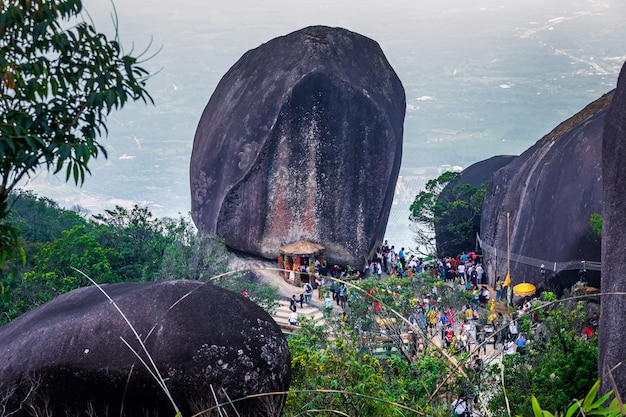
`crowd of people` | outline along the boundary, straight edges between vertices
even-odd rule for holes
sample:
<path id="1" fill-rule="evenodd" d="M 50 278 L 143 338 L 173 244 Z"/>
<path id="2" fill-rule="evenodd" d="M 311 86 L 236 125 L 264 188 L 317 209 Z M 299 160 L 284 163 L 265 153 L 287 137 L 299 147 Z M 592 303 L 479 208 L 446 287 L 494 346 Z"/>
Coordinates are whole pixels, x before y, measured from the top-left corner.
<path id="1" fill-rule="evenodd" d="M 335 265 L 329 268 L 317 260 L 310 268 L 304 267 L 298 273 L 303 290 L 299 298 L 293 295 L 290 305 L 294 315 L 292 324 L 296 323 L 295 312 L 298 305 L 311 304 L 313 293 L 317 289 L 319 299 L 328 310 L 335 304 L 343 309 L 342 318 L 345 323 L 346 310 L 350 302 L 350 289 L 343 281 L 359 281 L 368 276 L 377 276 L 384 280 L 392 276 L 414 278 L 427 271 L 439 283 L 443 282 L 448 288 L 463 294 L 456 298 L 468 300 L 464 305 L 446 305 L 438 293 L 437 284 L 427 290 L 407 320 L 422 331 L 418 332 L 411 328 L 406 328 L 407 338 L 411 347 L 411 354 L 417 356 L 433 343 L 453 354 L 465 352 L 469 354 L 467 368 L 478 373 L 482 371 L 485 360 L 511 354 L 528 355 L 529 339 L 519 327 L 519 321 L 525 313 L 530 320 L 532 333 L 530 340 L 535 339 L 545 326 L 540 322 L 540 316 L 532 307 L 539 299 L 527 299 L 515 313 L 509 314 L 510 306 L 497 308 L 497 303 L 501 303 L 505 284 L 499 276 L 492 287 L 488 284 L 481 255 L 470 251 L 453 257 L 445 257 L 425 264 L 421 258 L 408 255 L 403 246 L 398 251 L 385 240 L 375 253 L 364 271 L 350 271 Z M 457 415 L 470 416 L 475 397 L 464 395 L 457 398 L 451 407 Z M 599 317 L 594 315 L 585 328 L 582 337 L 591 338 L 597 331 Z M 372 296 L 372 308 L 375 313 L 380 313 L 383 308 L 374 296 L 373 289 L 366 293 Z M 381 335 L 385 334 L 385 326 L 381 325 Z M 297 280 L 292 274 L 290 279 Z"/>

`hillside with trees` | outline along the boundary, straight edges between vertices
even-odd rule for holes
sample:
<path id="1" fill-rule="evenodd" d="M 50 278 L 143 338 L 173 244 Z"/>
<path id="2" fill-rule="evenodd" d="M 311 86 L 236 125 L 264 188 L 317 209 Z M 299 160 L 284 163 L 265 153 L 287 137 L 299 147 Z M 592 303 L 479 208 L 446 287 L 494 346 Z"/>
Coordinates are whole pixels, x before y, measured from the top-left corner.
<path id="1" fill-rule="evenodd" d="M 326 415 L 328 411 L 363 416 L 394 415 L 450 415 L 450 404 L 459 394 L 473 399 L 475 415 L 533 415 L 532 393 L 547 410 L 563 412 L 576 399 L 583 399 L 597 379 L 597 335 L 589 338 L 582 335 L 587 323 L 587 305 L 582 299 L 534 301 L 531 312 L 518 317 L 519 329 L 528 335 L 530 346 L 526 354 L 480 356 L 485 361 L 479 370 L 474 367 L 473 357 L 479 351 L 476 345 L 470 353 L 458 347 L 442 348 L 438 326 L 432 337 L 422 322 L 423 303 L 433 299 L 436 306 L 454 309 L 460 321 L 463 309 L 473 296 L 468 291 L 452 288 L 426 271 L 412 279 L 407 277 L 367 278 L 359 282 L 348 279 L 349 300 L 345 316 L 328 310 L 326 328 L 304 323 L 288 338 L 292 357 L 292 382 L 284 415 L 293 416 L 301 414 Z M 9 263 L 3 269 L 1 315 L 4 323 L 62 293 L 89 284 L 76 269 L 81 270 L 98 282 L 147 281 L 165 279 L 188 279 L 209 280 L 226 273 L 227 279 L 215 280 L 238 293 L 246 286 L 255 301 L 269 310 L 277 298 L 274 289 L 245 281 L 241 273 L 228 273 L 228 251 L 218 239 L 199 237 L 187 219 L 156 219 L 145 209 L 136 206 L 129 210 L 118 207 L 87 219 L 77 213 L 61 209 L 55 202 L 28 192 L 13 195 L 11 220 L 17 229 L 26 254 L 27 264 Z M 477 308 L 477 323 L 486 323 L 493 313 L 487 308 Z M 503 332 L 507 321 L 503 319 L 495 327 Z M 502 350 L 498 340 L 495 352 Z M 408 334 L 414 334 L 412 342 L 407 339 Z"/>
<path id="2" fill-rule="evenodd" d="M 228 266 L 229 254 L 221 241 L 215 237 L 198 235 L 190 220 L 182 217 L 178 219 L 157 219 L 147 209 L 136 206 L 128 210 L 119 206 L 88 219 L 73 211 L 61 209 L 56 202 L 29 192 L 16 191 L 10 195 L 8 202 L 13 208 L 8 218 L 16 231 L 25 254 L 25 264 L 18 259 L 9 260 L 1 269 L 0 323 L 5 323 L 29 310 L 66 292 L 89 284 L 83 273 L 98 283 L 141 282 L 168 279 L 186 279 L 208 281 L 229 271 Z M 238 293 L 246 287 L 256 302 L 271 310 L 277 297 L 275 289 L 242 279 L 241 274 L 229 273 L 214 282 Z"/>

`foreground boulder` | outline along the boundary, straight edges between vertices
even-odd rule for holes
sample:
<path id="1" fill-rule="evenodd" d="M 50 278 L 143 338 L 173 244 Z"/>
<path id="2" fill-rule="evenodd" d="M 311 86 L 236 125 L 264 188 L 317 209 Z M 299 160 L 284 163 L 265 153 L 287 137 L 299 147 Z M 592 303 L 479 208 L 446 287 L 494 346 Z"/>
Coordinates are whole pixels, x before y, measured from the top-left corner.
<path id="1" fill-rule="evenodd" d="M 613 93 L 609 93 L 589 105 L 584 109 L 560 125 L 513 161 L 494 173 L 483 204 L 480 230 L 482 246 L 488 279 L 493 284 L 498 276 L 505 277 L 507 272 L 507 212 L 510 213 L 510 261 L 512 284 L 515 285 L 524 281 L 542 285 L 541 264 L 545 264 L 547 272 L 546 277 L 552 290 L 568 287 L 578 279 L 582 259 L 586 261 L 587 278 L 592 286 L 599 286 L 599 268 L 592 267 L 600 261 L 601 244 L 600 239 L 592 230 L 590 220 L 592 213 L 602 213 L 602 181 L 601 158 L 603 126 Z"/>
<path id="2" fill-rule="evenodd" d="M 626 158 L 626 63 L 622 68 L 618 81 L 618 85 L 607 117 L 604 130 L 602 168 L 603 186 L 602 273 L 602 289 L 601 306 L 601 317 L 599 329 L 599 376 L 602 380 L 604 391 L 613 390 L 618 392 L 622 401 L 626 398 L 626 344 L 624 340 L 626 325 L 626 267 L 626 255 L 626 166 L 624 162 Z"/>
<path id="3" fill-rule="evenodd" d="M 131 416 L 148 415 L 175 416 L 174 407 L 142 363 L 124 341 L 151 367 L 152 359 L 182 414 L 188 416 L 215 405 L 214 394 L 220 403 L 254 394 L 287 390 L 290 380 L 290 357 L 287 344 L 278 326 L 264 310 L 244 297 L 214 286 L 193 281 L 163 281 L 154 283 L 128 283 L 102 286 L 124 314 L 144 343 L 150 358 L 144 351 L 128 324 L 112 303 L 95 287 L 82 288 L 66 294 L 18 318 L 0 329 L 0 399 L 11 394 L 4 413 L 20 410 L 15 416 L 48 415 L 88 415 L 91 409 L 96 416 Z M 239 415 L 280 415 L 284 402 L 283 396 L 275 395 L 234 403 Z"/>
<path id="4" fill-rule="evenodd" d="M 281 246 L 303 239 L 324 245 L 329 262 L 361 267 L 383 237 L 391 206 L 401 161 L 405 95 L 400 81 L 375 41 L 344 29 L 318 26 L 306 28 L 272 40 L 245 54 L 222 78 L 203 113 L 195 135 L 190 166 L 192 217 L 199 230 L 221 236 L 226 245 L 239 251 L 275 260 Z"/>

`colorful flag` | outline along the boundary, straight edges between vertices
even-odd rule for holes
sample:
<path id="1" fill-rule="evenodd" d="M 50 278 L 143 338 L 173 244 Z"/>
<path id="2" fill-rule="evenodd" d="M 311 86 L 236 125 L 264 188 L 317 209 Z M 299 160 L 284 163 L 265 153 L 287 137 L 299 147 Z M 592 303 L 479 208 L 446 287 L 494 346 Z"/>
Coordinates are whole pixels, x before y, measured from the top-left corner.
<path id="1" fill-rule="evenodd" d="M 508 286 L 511 284 L 511 280 L 510 275 L 508 272 L 505 278 L 505 280 L 503 284 L 503 287 L 507 287 Z"/>

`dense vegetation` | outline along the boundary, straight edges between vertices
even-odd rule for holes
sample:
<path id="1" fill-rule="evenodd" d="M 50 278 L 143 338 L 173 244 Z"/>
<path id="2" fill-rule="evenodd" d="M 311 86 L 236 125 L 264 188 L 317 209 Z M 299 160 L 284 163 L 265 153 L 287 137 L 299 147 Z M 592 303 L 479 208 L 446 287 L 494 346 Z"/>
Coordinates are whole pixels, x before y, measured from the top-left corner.
<path id="1" fill-rule="evenodd" d="M 326 415 L 313 410 L 334 410 L 341 414 L 369 416 L 380 415 L 421 415 L 442 416 L 451 415 L 450 403 L 460 393 L 476 398 L 476 409 L 481 415 L 504 416 L 533 416 L 532 394 L 549 410 L 563 412 L 576 399 L 583 399 L 597 379 L 597 336 L 589 338 L 581 336 L 587 320 L 584 301 L 535 302 L 532 313 L 521 316 L 519 327 L 530 339 L 530 348 L 526 355 L 496 355 L 494 361 L 477 370 L 471 367 L 473 355 L 455 348 L 441 349 L 438 331 L 431 343 L 419 325 L 411 326 L 406 318 L 418 318 L 419 294 L 428 296 L 436 286 L 439 299 L 438 304 L 458 309 L 469 301 L 470 295 L 467 291 L 453 291 L 439 280 L 425 274 L 414 280 L 395 278 L 383 281 L 372 277 L 351 287 L 349 314 L 332 323 L 332 338 L 318 328 L 305 325 L 290 339 L 293 379 L 286 415 L 299 415 L 304 412 L 315 415 Z M 409 328 L 424 342 L 425 350 L 418 354 L 405 339 Z M 493 313 L 479 308 L 482 322 Z M 375 299 L 384 306 L 378 313 L 373 305 Z M 542 323 L 541 331 L 536 334 L 538 323 Z"/>
<path id="2" fill-rule="evenodd" d="M 31 309 L 64 293 L 89 284 L 79 270 L 98 283 L 137 282 L 171 279 L 209 280 L 228 271 L 229 254 L 223 244 L 218 238 L 197 234 L 189 219 L 156 219 L 147 209 L 134 206 L 131 210 L 118 207 L 87 219 L 72 211 L 63 210 L 52 200 L 36 196 L 29 192 L 13 192 L 8 200 L 13 208 L 8 219 L 18 232 L 19 242 L 26 254 L 26 264 L 18 260 L 8 261 L 0 271 L 0 323 L 4 323 Z M 245 287 L 256 302 L 271 310 L 276 304 L 276 289 L 244 280 L 241 274 L 228 274 L 214 282 L 240 293 Z"/>
<path id="3" fill-rule="evenodd" d="M 106 120 L 111 111 L 121 109 L 130 101 L 152 102 L 152 98 L 145 88 L 149 73 L 140 66 L 142 56 L 124 52 L 116 35 L 113 40 L 96 30 L 88 16 L 83 15 L 82 0 L 30 1 L 0 1 L 0 139 L 0 264 L 13 257 L 23 258 L 24 253 L 18 243 L 16 230 L 6 218 L 10 211 L 9 194 L 26 178 L 43 169 L 56 173 L 64 171 L 66 180 L 82 184 L 89 169 L 88 164 L 94 158 L 106 155 L 106 150 L 99 140 L 107 131 Z"/>
<path id="4" fill-rule="evenodd" d="M 415 239 L 418 249 L 422 251 L 423 255 L 441 257 L 459 253 L 475 247 L 477 233 L 480 231 L 480 222 L 482 205 L 489 182 L 484 183 L 478 188 L 461 182 L 461 172 L 445 172 L 438 177 L 427 182 L 425 189 L 417 194 L 410 208 L 410 214 L 409 218 L 414 225 Z"/>
<path id="5" fill-rule="evenodd" d="M 540 337 L 534 339 L 528 314 L 519 324 L 531 337 L 531 348 L 527 355 L 503 356 L 502 368 L 495 363 L 478 372 L 471 369 L 470 355 L 457 349 L 442 350 L 437 335 L 430 343 L 419 326 L 411 326 L 408 319 L 417 319 L 419 302 L 436 291 L 439 305 L 459 309 L 469 301 L 470 293 L 460 290 L 454 291 L 440 280 L 425 273 L 413 279 L 393 277 L 383 280 L 372 277 L 351 285 L 348 314 L 344 316 L 329 314 L 326 329 L 305 324 L 289 339 L 293 378 L 285 415 L 327 415 L 330 410 L 361 416 L 396 415 L 450 415 L 450 401 L 459 393 L 479 393 L 478 409 L 486 409 L 494 416 L 508 416 L 507 401 L 512 415 L 532 415 L 531 393 L 551 410 L 563 410 L 576 398 L 583 398 L 597 378 L 597 337 L 587 340 L 581 336 L 586 317 L 583 301 L 538 303 L 534 306 L 537 317 L 544 327 Z M 192 279 L 207 280 L 228 271 L 228 254 L 223 244 L 215 238 L 198 236 L 187 219 L 155 219 L 147 209 L 136 206 L 129 210 L 118 207 L 88 219 L 74 212 L 61 209 L 54 201 L 25 192 L 12 194 L 13 209 L 10 220 L 18 230 L 28 260 L 24 266 L 19 262 L 6 264 L 2 271 L 0 312 L 3 323 L 67 291 L 88 284 L 74 268 L 81 270 L 98 282 L 148 281 L 160 279 Z M 237 292 L 247 286 L 254 301 L 270 309 L 277 297 L 274 289 L 245 281 L 240 274 L 227 274 L 228 279 L 218 281 Z M 425 351 L 417 353 L 406 341 L 407 330 L 412 330 L 424 342 Z M 487 310 L 480 310 L 482 321 L 491 313 Z M 374 307 L 375 300 L 383 307 L 379 313 Z"/>

